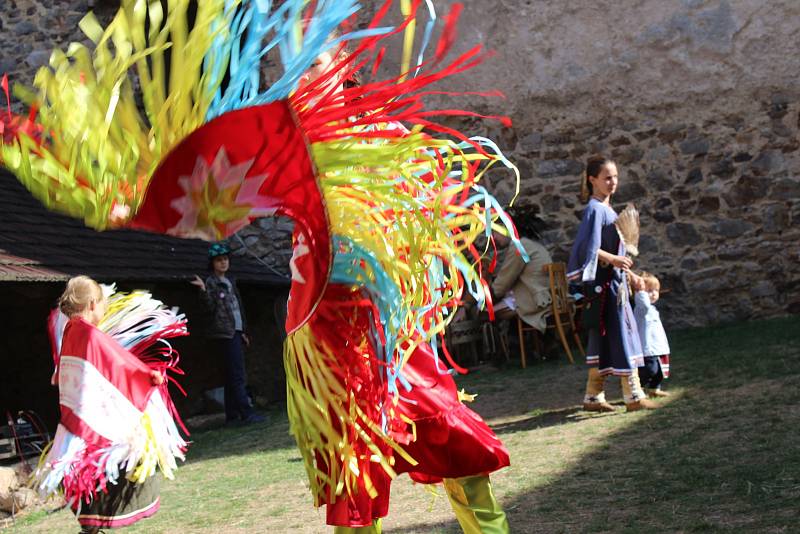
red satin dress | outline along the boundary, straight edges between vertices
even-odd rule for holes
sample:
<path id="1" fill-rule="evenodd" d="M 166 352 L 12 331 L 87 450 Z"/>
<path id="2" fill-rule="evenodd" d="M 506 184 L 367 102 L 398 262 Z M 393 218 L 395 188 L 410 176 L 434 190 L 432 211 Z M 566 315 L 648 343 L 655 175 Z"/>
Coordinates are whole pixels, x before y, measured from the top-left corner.
<path id="1" fill-rule="evenodd" d="M 403 368 L 402 373 L 413 388 L 409 391 L 402 391 L 395 415 L 389 423 L 389 434 L 418 464 L 413 465 L 384 444 L 380 447 L 386 456 L 394 456 L 394 469 L 398 474 L 407 473 L 413 480 L 423 483 L 436 483 L 445 478 L 456 478 L 489 473 L 509 465 L 508 451 L 480 416 L 460 402 L 454 380 L 437 362 L 429 345 L 423 344 L 417 348 Z M 354 393 L 342 401 L 347 405 L 355 403 L 380 425 L 381 406 L 391 401 L 380 369 L 383 364 L 375 356 L 372 340 L 366 335 L 374 318 L 372 305 L 361 293 L 348 287 L 333 284 L 328 286 L 325 295 L 311 320 L 315 332 L 325 331 L 325 342 L 331 347 L 336 347 L 337 364 L 336 375 L 346 391 Z M 357 491 L 352 495 L 331 496 L 326 502 L 328 525 L 363 527 L 388 514 L 391 479 L 379 463 L 369 460 L 371 453 L 361 441 L 352 445 L 360 449 L 359 470 L 367 477 L 378 494 L 373 498 L 369 494 L 361 476 Z M 369 432 L 376 443 L 381 443 L 380 437 Z M 400 415 L 414 422 L 409 424 Z"/>

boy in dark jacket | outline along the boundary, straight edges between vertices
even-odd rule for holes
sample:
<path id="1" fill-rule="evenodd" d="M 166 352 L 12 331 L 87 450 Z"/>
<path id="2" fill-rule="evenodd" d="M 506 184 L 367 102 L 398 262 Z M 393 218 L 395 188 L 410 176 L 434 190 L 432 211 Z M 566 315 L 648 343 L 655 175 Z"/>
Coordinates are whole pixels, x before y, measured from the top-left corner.
<path id="1" fill-rule="evenodd" d="M 225 405 L 226 423 L 244 422 L 248 424 L 265 421 L 264 417 L 255 413 L 248 399 L 245 387 L 246 381 L 243 346 L 249 346 L 249 339 L 246 333 L 246 320 L 241 298 L 234 281 L 228 278 L 226 274 L 230 266 L 229 249 L 225 244 L 215 243 L 209 248 L 209 259 L 212 273 L 204 282 L 198 275 L 190 283 L 201 289 L 201 297 L 212 314 L 212 322 L 207 335 L 218 343 L 220 352 L 224 355 L 226 374 L 224 401 Z"/>

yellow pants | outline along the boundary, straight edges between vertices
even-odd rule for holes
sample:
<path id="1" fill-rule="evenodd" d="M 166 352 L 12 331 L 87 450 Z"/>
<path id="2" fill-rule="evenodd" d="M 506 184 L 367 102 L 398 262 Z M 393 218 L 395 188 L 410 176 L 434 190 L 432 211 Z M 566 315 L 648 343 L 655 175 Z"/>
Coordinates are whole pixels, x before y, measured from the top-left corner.
<path id="1" fill-rule="evenodd" d="M 371 526 L 357 527 L 344 527 L 338 526 L 334 527 L 334 534 L 381 534 L 381 519 L 376 519 Z"/>
<path id="2" fill-rule="evenodd" d="M 590 367 L 589 370 L 584 402 L 606 402 L 604 390 L 605 376 L 599 374 L 597 367 Z M 620 376 L 623 397 L 625 402 L 627 404 L 646 398 L 641 386 L 637 370 L 635 368 L 630 376 Z"/>
<path id="3" fill-rule="evenodd" d="M 504 512 L 494 496 L 489 475 L 480 475 L 455 479 L 444 479 L 444 487 L 459 524 L 465 534 L 509 534 L 509 526 Z M 381 534 L 381 522 L 379 518 L 371 526 L 359 527 L 334 527 L 334 534 Z"/>
<path id="4" fill-rule="evenodd" d="M 489 475 L 480 475 L 453 479 L 444 479 L 444 486 L 457 519 L 462 529 L 465 534 L 509 534 L 509 526 L 504 511 L 495 498 L 492 489 Z"/>

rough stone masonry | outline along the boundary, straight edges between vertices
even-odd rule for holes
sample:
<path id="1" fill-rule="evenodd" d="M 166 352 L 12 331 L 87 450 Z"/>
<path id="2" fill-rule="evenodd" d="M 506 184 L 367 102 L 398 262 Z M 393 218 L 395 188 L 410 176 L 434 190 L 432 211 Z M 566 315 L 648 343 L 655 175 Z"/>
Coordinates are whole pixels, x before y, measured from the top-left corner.
<path id="1" fill-rule="evenodd" d="M 566 257 L 580 217 L 579 179 L 586 156 L 598 151 L 611 155 L 620 166 L 621 187 L 613 202 L 619 209 L 632 200 L 642 212 L 642 239 L 637 266 L 656 273 L 669 290 L 659 305 L 667 326 L 699 325 L 800 312 L 800 178 L 798 171 L 800 160 L 800 4 L 794 0 L 629 0 L 574 0 L 566 3 L 537 0 L 466 1 L 460 28 L 458 50 L 480 42 L 497 54 L 467 77 L 450 80 L 444 88 L 459 90 L 500 88 L 507 98 L 469 101 L 460 105 L 513 117 L 513 129 L 480 122 L 460 125 L 468 132 L 493 136 L 521 171 L 521 191 L 516 203 L 536 206 L 549 227 L 544 238 L 558 260 Z M 81 38 L 77 23 L 91 4 L 85 0 L 6 0 L 0 15 L 0 68 L 19 82 L 30 83 L 36 68 L 46 63 L 50 48 Z M 273 268 L 287 272 L 290 223 L 266 220 L 245 230 L 232 244 L 244 243 Z M 513 180 L 500 171 L 488 177 L 489 189 L 506 202 L 513 197 Z M 102 20 L 111 16 L 118 2 L 97 0 L 95 8 Z M 453 2 L 438 2 L 441 13 Z M 364 2 L 373 10 L 378 0 Z"/>

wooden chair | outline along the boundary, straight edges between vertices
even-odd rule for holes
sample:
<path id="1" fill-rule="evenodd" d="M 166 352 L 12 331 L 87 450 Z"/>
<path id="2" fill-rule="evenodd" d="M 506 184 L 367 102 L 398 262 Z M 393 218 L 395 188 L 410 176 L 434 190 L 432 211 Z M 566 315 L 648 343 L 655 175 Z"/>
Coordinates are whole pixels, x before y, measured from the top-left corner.
<path id="1" fill-rule="evenodd" d="M 566 267 L 563 262 L 544 264 L 543 269 L 548 273 L 551 297 L 551 309 L 545 317 L 552 320 L 552 325 L 548 319 L 547 329 L 553 329 L 557 331 L 570 363 L 575 364 L 565 330 L 570 330 L 573 338 L 581 354 L 585 357 L 585 352 L 574 320 L 575 306 L 569 295 L 566 277 Z M 533 331 L 537 352 L 542 353 L 542 342 L 539 331 L 529 326 L 517 316 L 517 328 L 519 337 L 522 367 L 526 368 L 525 332 Z"/>
<path id="2" fill-rule="evenodd" d="M 450 324 L 447 329 L 446 337 L 446 341 L 448 345 L 458 357 L 462 356 L 462 350 L 455 348 L 467 345 L 474 366 L 479 363 L 479 356 L 477 346 L 478 342 L 484 342 L 484 335 L 483 322 L 479 320 L 461 320 Z"/>

